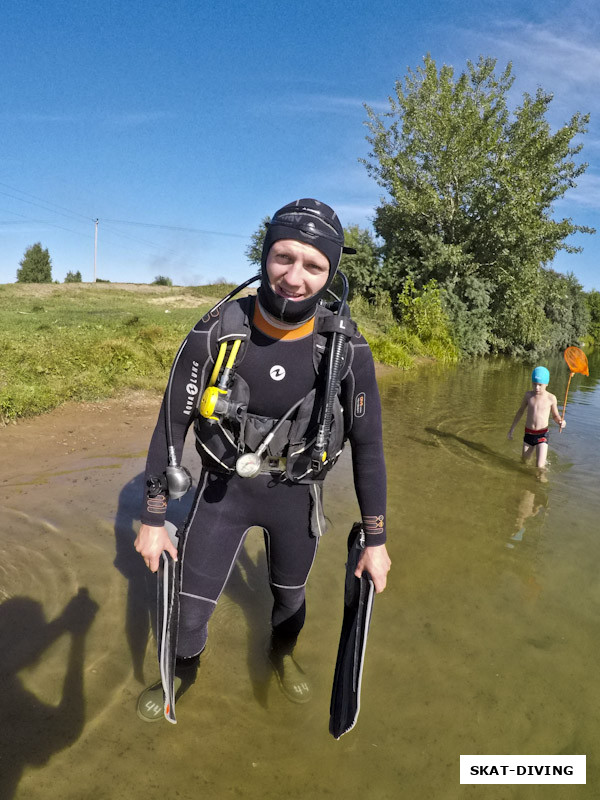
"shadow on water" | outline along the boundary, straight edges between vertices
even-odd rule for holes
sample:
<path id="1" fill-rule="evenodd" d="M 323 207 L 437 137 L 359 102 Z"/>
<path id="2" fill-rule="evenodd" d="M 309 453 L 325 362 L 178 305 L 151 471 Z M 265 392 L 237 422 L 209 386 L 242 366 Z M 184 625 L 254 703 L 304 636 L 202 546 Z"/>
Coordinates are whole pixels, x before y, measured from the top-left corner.
<path id="1" fill-rule="evenodd" d="M 125 612 L 125 630 L 135 678 L 142 684 L 147 683 L 143 668 L 149 640 L 156 637 L 156 617 L 157 595 L 156 576 L 149 571 L 134 546 L 139 518 L 140 504 L 144 488 L 144 473 L 140 473 L 123 487 L 120 493 L 115 522 L 115 543 L 116 553 L 114 565 L 128 581 L 127 601 Z M 248 648 L 247 659 L 249 675 L 256 699 L 262 706 L 266 706 L 266 697 L 271 671 L 266 665 L 266 638 L 272 598 L 268 586 L 268 576 L 265 552 L 261 550 L 255 564 L 246 549 L 242 548 L 225 588 L 224 595 L 236 604 L 244 614 L 248 630 Z M 194 492 L 190 492 L 176 503 L 170 503 L 168 518 L 179 529 L 183 526 L 192 507 Z"/>
<path id="2" fill-rule="evenodd" d="M 98 607 L 85 589 L 80 589 L 55 620 L 47 622 L 40 603 L 25 597 L 12 597 L 0 605 L 0 713 L 2 720 L 2 731 L 0 735 L 0 797 L 5 800 L 13 797 L 24 769 L 27 765 L 42 766 L 57 752 L 73 744 L 83 731 L 85 706 L 83 690 L 84 645 L 86 635 L 93 621 Z M 71 643 L 62 690 L 62 698 L 57 706 L 44 703 L 34 694 L 25 688 L 17 675 L 20 670 L 35 665 L 47 649 L 65 633 L 71 634 Z"/>
<path id="3" fill-rule="evenodd" d="M 474 451 L 476 451 L 486 456 L 497 465 L 503 467 L 512 472 L 516 472 L 529 475 L 532 471 L 527 466 L 517 461 L 512 457 L 506 456 L 494 450 L 482 443 L 470 440 L 455 434 L 432 427 L 426 427 L 425 431 L 433 436 L 440 438 L 454 441 Z M 436 446 L 434 441 L 427 441 L 411 437 L 420 443 L 430 446 Z"/>

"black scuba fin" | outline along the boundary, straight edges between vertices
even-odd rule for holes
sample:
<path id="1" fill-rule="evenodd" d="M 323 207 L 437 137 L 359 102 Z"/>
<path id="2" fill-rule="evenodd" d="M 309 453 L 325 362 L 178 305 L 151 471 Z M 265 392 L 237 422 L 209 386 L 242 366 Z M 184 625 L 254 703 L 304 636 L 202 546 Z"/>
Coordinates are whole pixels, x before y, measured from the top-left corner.
<path id="1" fill-rule="evenodd" d="M 331 697 L 329 731 L 337 739 L 352 729 L 356 723 L 360 708 L 360 697 L 362 673 L 368 632 L 371 617 L 374 595 L 374 584 L 369 574 L 365 571 L 360 579 L 354 575 L 364 544 L 364 535 L 361 523 L 354 523 L 348 538 L 348 560 L 346 566 L 346 572 L 343 621 L 336 663 Z"/>
<path id="2" fill-rule="evenodd" d="M 180 578 L 179 561 L 175 562 L 167 552 L 163 551 L 160 559 L 157 580 L 157 633 L 158 657 L 161 681 L 163 689 L 164 716 L 166 720 L 176 725 L 174 679 L 179 616 L 179 582 Z M 166 522 L 165 525 L 174 544 L 177 544 L 175 529 L 172 523 Z"/>

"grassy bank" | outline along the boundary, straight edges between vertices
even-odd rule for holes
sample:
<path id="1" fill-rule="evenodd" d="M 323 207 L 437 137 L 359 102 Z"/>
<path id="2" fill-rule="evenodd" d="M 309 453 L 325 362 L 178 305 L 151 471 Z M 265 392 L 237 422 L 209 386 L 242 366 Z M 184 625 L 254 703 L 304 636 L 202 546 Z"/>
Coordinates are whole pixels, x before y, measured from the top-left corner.
<path id="1" fill-rule="evenodd" d="M 0 422 L 49 411 L 67 400 L 90 401 L 110 397 L 126 390 L 147 390 L 161 392 L 164 388 L 172 360 L 183 338 L 207 309 L 231 287 L 222 285 L 198 287 L 175 287 L 123 284 L 5 284 L 0 286 Z M 385 310 L 369 307 L 364 303 L 353 303 L 353 313 L 372 346 L 377 361 L 407 368 L 420 356 L 443 359 L 443 353 L 436 355 L 434 343 L 424 344 L 416 337 L 393 325 Z"/>
<path id="2" fill-rule="evenodd" d="M 454 363 L 460 359 L 459 350 L 453 342 L 444 323 L 440 325 L 437 320 L 429 318 L 427 313 L 420 313 L 418 319 L 410 319 L 411 325 L 399 325 L 394 316 L 389 301 L 384 300 L 372 305 L 359 296 L 350 303 L 352 315 L 369 344 L 375 360 L 381 363 L 405 369 L 409 369 L 425 360 L 436 361 L 444 363 Z"/>
<path id="3" fill-rule="evenodd" d="M 174 354 L 184 336 L 214 301 L 207 291 L 191 288 L 102 284 L 9 284 L 0 286 L 0 419 L 5 421 L 50 410 L 66 400 L 94 400 L 112 396 L 124 389 L 163 390 Z"/>

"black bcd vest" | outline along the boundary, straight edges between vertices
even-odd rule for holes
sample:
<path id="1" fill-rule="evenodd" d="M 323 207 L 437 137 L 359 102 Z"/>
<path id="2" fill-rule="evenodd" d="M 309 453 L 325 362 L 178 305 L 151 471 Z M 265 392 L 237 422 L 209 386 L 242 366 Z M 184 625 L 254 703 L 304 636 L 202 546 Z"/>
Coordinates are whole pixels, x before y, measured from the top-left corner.
<path id="1" fill-rule="evenodd" d="M 333 403 L 333 412 L 326 460 L 317 474 L 313 469 L 311 457 L 319 425 L 323 416 L 327 363 L 326 355 L 329 335 L 343 327 L 346 337 L 344 346 L 340 382 L 345 378 L 351 367 L 353 352 L 348 340 L 356 331 L 356 326 L 349 316 L 335 314 L 328 306 L 318 305 L 313 334 L 313 364 L 316 376 L 315 385 L 290 417 L 282 422 L 264 454 L 264 472 L 280 473 L 281 477 L 295 483 L 310 483 L 322 480 L 341 454 L 348 431 L 344 421 L 351 419 L 351 414 L 345 414 L 339 396 L 339 387 Z M 233 474 L 237 458 L 245 453 L 255 452 L 265 438 L 277 425 L 280 420 L 248 413 L 250 397 L 248 383 L 235 371 L 243 359 L 250 337 L 256 297 L 249 296 L 227 303 L 221 308 L 212 357 L 213 364 L 218 350 L 223 341 L 241 339 L 240 345 L 228 391 L 229 412 L 217 421 L 207 419 L 198 413 L 195 420 L 196 447 L 205 469 Z"/>

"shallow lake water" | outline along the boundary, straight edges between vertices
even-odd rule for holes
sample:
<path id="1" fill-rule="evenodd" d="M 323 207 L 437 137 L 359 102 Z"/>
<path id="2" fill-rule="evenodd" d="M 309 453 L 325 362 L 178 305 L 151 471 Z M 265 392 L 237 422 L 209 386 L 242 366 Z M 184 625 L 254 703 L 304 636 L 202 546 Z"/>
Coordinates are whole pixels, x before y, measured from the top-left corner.
<path id="1" fill-rule="evenodd" d="M 1 679 L 0 796 L 2 800 L 187 798 L 364 798 L 406 800 L 466 798 L 579 798 L 596 796 L 600 776 L 597 674 L 600 648 L 600 356 L 590 355 L 590 376 L 572 380 L 563 434 L 552 424 L 547 474 L 540 481 L 533 466 L 520 465 L 522 420 L 512 442 L 505 437 L 528 384 L 531 367 L 496 358 L 450 368 L 429 366 L 410 373 L 389 371 L 380 376 L 389 482 L 389 550 L 393 563 L 388 589 L 376 598 L 363 677 L 361 712 L 356 728 L 336 742 L 328 733 L 328 705 L 342 612 L 346 534 L 357 515 L 348 453 L 327 480 L 325 506 L 330 523 L 309 582 L 307 623 L 296 653 L 314 684 L 314 698 L 307 706 L 294 706 L 280 692 L 265 657 L 270 601 L 261 535 L 253 531 L 211 623 L 209 643 L 198 681 L 178 705 L 178 725 L 140 723 L 135 714 L 136 696 L 157 675 L 152 623 L 154 583 L 133 548 L 145 452 L 159 404 L 146 401 L 73 406 L 0 432 L 4 456 L 0 484 L 0 675 Z M 472 754 L 587 754 L 587 786 L 459 786 L 459 755 Z M 558 357 L 550 362 L 551 386 L 561 405 L 569 372 Z M 170 510 L 175 523 L 185 517 L 186 498 Z M 197 463 L 190 447 L 186 449 L 187 464 Z"/>

